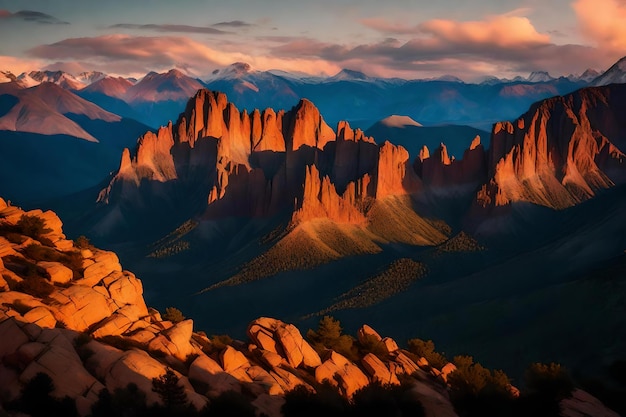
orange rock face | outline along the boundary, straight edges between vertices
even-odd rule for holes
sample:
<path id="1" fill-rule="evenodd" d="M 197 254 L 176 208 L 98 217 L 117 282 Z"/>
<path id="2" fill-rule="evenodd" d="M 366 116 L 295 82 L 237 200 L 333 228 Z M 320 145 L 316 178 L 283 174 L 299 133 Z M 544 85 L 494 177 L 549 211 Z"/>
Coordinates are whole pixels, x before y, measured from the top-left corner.
<path id="1" fill-rule="evenodd" d="M 476 201 L 479 206 L 500 206 L 516 201 L 524 201 L 558 209 L 568 207 L 592 197 L 598 190 L 626 180 L 626 157 L 617 147 L 624 147 L 623 128 L 623 115 L 619 112 L 626 100 L 626 87 L 619 85 L 609 87 L 584 89 L 564 97 L 556 97 L 539 103 L 514 123 L 506 122 L 496 124 L 493 130 L 490 150 L 487 159 L 490 180 L 479 192 Z"/>
<path id="2" fill-rule="evenodd" d="M 295 210 L 294 221 L 304 221 L 319 217 L 327 217 L 337 222 L 363 224 L 365 216 L 360 207 L 366 198 L 382 198 L 392 195 L 415 192 L 420 184 L 409 163 L 407 150 L 387 143 L 380 147 L 359 129 L 353 130 L 347 122 L 338 123 L 337 134 L 326 123 L 317 108 L 309 100 L 303 100 L 288 112 L 272 110 L 241 112 L 223 94 L 201 89 L 188 103 L 186 109 L 177 122 L 160 128 L 157 133 L 148 132 L 139 139 L 134 153 L 127 150 L 123 152 L 118 172 L 107 188 L 101 191 L 99 201 L 109 204 L 124 201 L 141 208 L 150 204 L 140 201 L 144 194 L 157 193 L 159 198 L 167 200 L 177 184 L 206 190 L 207 216 L 267 216 L 286 209 Z M 160 189 L 154 185 L 165 184 Z"/>

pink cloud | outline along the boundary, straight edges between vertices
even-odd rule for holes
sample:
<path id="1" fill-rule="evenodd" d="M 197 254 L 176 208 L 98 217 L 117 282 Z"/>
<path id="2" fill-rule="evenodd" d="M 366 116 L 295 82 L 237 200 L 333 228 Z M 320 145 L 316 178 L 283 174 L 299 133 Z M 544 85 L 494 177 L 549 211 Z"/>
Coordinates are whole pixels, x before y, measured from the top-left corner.
<path id="1" fill-rule="evenodd" d="M 32 48 L 29 53 L 35 57 L 52 61 L 80 61 L 83 66 L 88 65 L 106 72 L 139 74 L 154 70 L 160 71 L 175 67 L 185 68 L 199 76 L 206 75 L 214 68 L 228 65 L 234 62 L 247 62 L 257 69 L 264 70 L 279 68 L 289 71 L 301 71 L 311 73 L 334 72 L 340 69 L 336 64 L 298 56 L 279 57 L 269 56 L 262 50 L 257 54 L 250 53 L 250 45 L 230 45 L 228 51 L 211 47 L 187 37 L 177 36 L 161 36 L 149 37 L 114 34 L 102 36 L 66 39 L 55 43 Z"/>
<path id="2" fill-rule="evenodd" d="M 501 47 L 513 47 L 522 46 L 545 45 L 550 43 L 550 35 L 542 34 L 537 31 L 527 17 L 508 16 L 497 16 L 489 18 L 484 21 L 473 21 L 461 22 L 440 19 L 428 21 L 418 26 L 423 33 L 432 35 L 437 39 L 452 43 L 468 43 L 488 45 L 495 45 Z"/>
<path id="3" fill-rule="evenodd" d="M 598 47 L 620 53 L 622 55 L 626 54 L 626 2 L 622 0 L 576 0 L 572 5 L 577 16 L 582 32 L 596 43 Z"/>

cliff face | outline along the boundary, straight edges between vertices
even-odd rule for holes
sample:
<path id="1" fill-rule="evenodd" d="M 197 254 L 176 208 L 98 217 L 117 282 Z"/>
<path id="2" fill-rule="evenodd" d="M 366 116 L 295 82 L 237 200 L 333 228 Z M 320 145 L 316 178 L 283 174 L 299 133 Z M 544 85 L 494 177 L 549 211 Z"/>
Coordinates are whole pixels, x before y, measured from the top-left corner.
<path id="1" fill-rule="evenodd" d="M 493 129 L 491 145 L 487 157 L 488 174 L 489 180 L 478 193 L 476 201 L 480 207 L 502 206 L 514 201 L 523 201 L 558 209 L 574 205 L 594 196 L 597 191 L 626 180 L 626 159 L 622 150 L 626 144 L 626 124 L 623 117 L 626 104 L 626 85 L 615 85 L 609 87 L 584 89 L 567 96 L 553 98 L 536 104 L 524 115 L 514 122 L 497 123 Z"/>
<path id="2" fill-rule="evenodd" d="M 124 151 L 118 171 L 107 188 L 100 193 L 99 201 L 108 204 L 120 203 L 140 205 L 142 183 L 184 184 L 204 191 L 206 198 L 206 216 L 213 218 L 224 216 L 267 216 L 286 209 L 297 211 L 294 220 L 303 221 L 318 217 L 329 217 L 337 222 L 362 223 L 365 216 L 358 207 L 365 199 L 407 194 L 419 190 L 419 181 L 412 170 L 406 150 L 388 143 L 378 146 L 360 130 L 352 130 L 347 122 L 338 123 L 337 133 L 326 124 L 319 112 L 311 102 L 303 100 L 290 111 L 256 110 L 251 113 L 241 112 L 220 93 L 201 89 L 189 102 L 186 109 L 177 122 L 160 128 L 156 134 L 149 132 L 139 139 L 134 156 L 129 150 Z"/>

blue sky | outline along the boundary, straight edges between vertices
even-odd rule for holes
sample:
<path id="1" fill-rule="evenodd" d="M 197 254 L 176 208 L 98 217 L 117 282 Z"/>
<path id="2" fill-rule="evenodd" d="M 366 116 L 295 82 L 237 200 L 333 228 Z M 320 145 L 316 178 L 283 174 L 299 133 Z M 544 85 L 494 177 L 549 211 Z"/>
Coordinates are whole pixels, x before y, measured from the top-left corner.
<path id="1" fill-rule="evenodd" d="M 112 74 L 140 76 L 151 70 L 162 71 L 176 67 L 203 78 L 214 70 L 237 61 L 246 61 L 258 70 L 279 69 L 317 74 L 332 74 L 343 68 L 357 69 L 371 75 L 419 78 L 450 74 L 469 80 L 486 75 L 512 76 L 542 69 L 557 75 L 582 72 L 587 68 L 604 69 L 626 54 L 626 2 L 622 0 L 479 0 L 460 2 L 451 0 L 425 1 L 391 0 L 384 1 L 298 0 L 167 1 L 163 0 L 93 2 L 73 0 L 0 0 L 0 68 L 18 73 L 30 69 L 63 69 L 71 71 L 98 70 Z"/>

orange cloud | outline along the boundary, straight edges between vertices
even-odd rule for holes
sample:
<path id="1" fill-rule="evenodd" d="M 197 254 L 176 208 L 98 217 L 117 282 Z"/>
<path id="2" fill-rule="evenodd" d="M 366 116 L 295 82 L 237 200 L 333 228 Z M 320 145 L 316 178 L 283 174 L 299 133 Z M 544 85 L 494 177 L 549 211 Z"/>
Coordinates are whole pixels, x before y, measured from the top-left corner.
<path id="1" fill-rule="evenodd" d="M 429 21 L 419 25 L 421 31 L 432 35 L 439 39 L 454 43 L 468 43 L 492 45 L 503 47 L 508 47 L 536 45 L 545 45 L 550 43 L 550 36 L 538 32 L 527 17 L 502 15 L 488 18 L 484 21 L 473 21 L 461 22 L 438 19 Z"/>
<path id="2" fill-rule="evenodd" d="M 572 5 L 577 15 L 582 32 L 596 43 L 600 48 L 607 49 L 623 54 L 626 53 L 626 2 L 622 0 L 576 0 Z"/>
<path id="3" fill-rule="evenodd" d="M 35 70 L 40 68 L 44 65 L 43 61 L 35 59 L 24 59 L 10 56 L 6 56 L 0 55 L 0 62 L 2 62 L 0 70 L 7 70 L 12 72 L 13 74 L 18 75 L 24 72 Z"/>
<path id="4" fill-rule="evenodd" d="M 174 67 L 185 68 L 200 76 L 208 74 L 212 68 L 225 66 L 235 62 L 246 62 L 260 70 L 276 69 L 277 68 L 289 71 L 299 71 L 318 74 L 322 72 L 331 73 L 337 72 L 339 68 L 335 63 L 321 62 L 317 59 L 302 57 L 274 57 L 263 54 L 255 54 L 248 52 L 240 45 L 237 51 L 218 50 L 189 38 L 180 36 L 159 36 L 151 37 L 115 34 L 102 36 L 66 39 L 52 44 L 38 46 L 28 51 L 33 57 L 54 61 L 79 60 L 83 66 L 91 64 L 93 68 L 101 68 L 105 65 L 110 69 L 105 72 L 124 73 L 139 73 L 154 70 L 166 70 Z"/>

